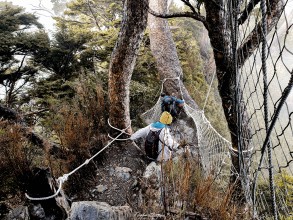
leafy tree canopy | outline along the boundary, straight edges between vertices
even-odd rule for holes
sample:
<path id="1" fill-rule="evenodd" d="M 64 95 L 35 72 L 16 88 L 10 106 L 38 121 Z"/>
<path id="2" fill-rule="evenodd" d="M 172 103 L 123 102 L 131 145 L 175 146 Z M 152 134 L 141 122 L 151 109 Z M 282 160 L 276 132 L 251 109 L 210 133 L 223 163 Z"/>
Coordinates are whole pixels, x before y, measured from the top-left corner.
<path id="1" fill-rule="evenodd" d="M 32 57 L 41 56 L 47 51 L 49 44 L 49 39 L 47 33 L 42 29 L 42 25 L 37 20 L 38 18 L 34 15 L 29 13 L 25 13 L 23 8 L 4 2 L 0 2 L 0 84 L 6 87 L 6 103 L 8 104 L 13 102 L 12 97 L 17 95 L 20 91 L 20 86 L 16 83 L 21 79 L 25 79 L 21 86 L 28 82 L 28 78 L 32 77 L 38 72 L 31 64 Z"/>

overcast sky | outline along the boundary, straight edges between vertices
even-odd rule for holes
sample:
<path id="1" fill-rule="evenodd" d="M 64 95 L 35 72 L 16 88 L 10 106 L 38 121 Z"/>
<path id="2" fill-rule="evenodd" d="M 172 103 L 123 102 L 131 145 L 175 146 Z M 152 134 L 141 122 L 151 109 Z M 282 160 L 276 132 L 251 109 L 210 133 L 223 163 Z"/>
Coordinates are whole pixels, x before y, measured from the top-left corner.
<path id="1" fill-rule="evenodd" d="M 52 16 L 54 16 L 53 5 L 50 0 L 8 0 L 6 1 L 11 2 L 15 5 L 18 5 L 24 7 L 27 12 L 33 13 L 39 17 L 39 22 L 44 25 L 44 26 L 51 34 L 54 29 L 54 19 L 52 19 Z M 174 2 L 178 5 L 182 5 L 183 3 L 179 0 L 174 0 Z"/>
<path id="2" fill-rule="evenodd" d="M 39 17 L 39 22 L 44 25 L 44 27 L 50 31 L 54 30 L 54 21 L 52 18 L 53 15 L 54 17 L 54 12 L 52 9 L 53 6 L 50 0 L 8 0 L 8 2 L 12 2 L 14 5 L 18 5 L 24 7 L 26 12 L 29 12 L 34 14 Z"/>

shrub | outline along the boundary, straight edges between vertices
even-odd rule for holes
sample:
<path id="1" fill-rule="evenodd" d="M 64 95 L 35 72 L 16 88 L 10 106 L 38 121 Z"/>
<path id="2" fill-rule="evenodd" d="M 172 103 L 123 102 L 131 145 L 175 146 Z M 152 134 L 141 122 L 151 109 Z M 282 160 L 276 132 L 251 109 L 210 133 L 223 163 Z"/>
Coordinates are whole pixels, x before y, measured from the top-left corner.
<path id="1" fill-rule="evenodd" d="M 182 219 L 183 216 L 189 213 L 196 213 L 209 219 L 225 220 L 234 219 L 249 219 L 248 213 L 240 213 L 244 208 L 233 202 L 232 195 L 233 189 L 215 177 L 210 175 L 205 175 L 198 161 L 194 160 L 187 151 L 183 156 L 180 157 L 178 161 L 168 161 L 164 166 L 163 172 L 164 172 L 163 186 L 166 192 L 165 202 L 170 210 L 176 208 L 179 210 L 175 219 Z"/>
<path id="2" fill-rule="evenodd" d="M 55 177 L 56 176 L 61 176 L 65 173 L 69 172 L 77 167 L 99 150 L 102 148 L 106 140 L 105 129 L 105 120 L 106 116 L 104 94 L 99 82 L 97 79 L 90 75 L 81 77 L 73 84 L 76 94 L 70 102 L 65 102 L 55 106 L 52 110 L 52 112 L 46 120 L 47 125 L 61 146 L 62 154 L 65 155 L 66 160 L 56 160 L 51 157 L 49 158 L 51 169 Z M 94 177 L 93 172 L 95 169 L 95 165 L 92 162 L 70 177 L 67 186 L 72 193 L 77 193 L 84 187 L 86 183 L 91 183 L 90 179 Z"/>
<path id="3" fill-rule="evenodd" d="M 290 213 L 289 214 L 293 215 L 293 176 L 288 174 L 286 171 L 284 171 L 276 175 L 275 180 L 276 190 L 276 194 L 278 194 L 282 195 L 283 199 L 283 206 L 286 206 L 286 209 L 289 210 Z M 285 212 L 284 214 L 286 214 Z"/>
<path id="4" fill-rule="evenodd" d="M 276 191 L 275 189 L 276 197 L 276 202 L 278 205 L 279 218 L 285 220 L 290 219 L 293 217 L 287 215 L 292 215 L 293 205 L 293 176 L 289 175 L 286 171 L 283 171 L 283 172 L 276 174 L 274 179 L 275 183 L 275 185 Z M 260 216 L 264 216 L 268 219 L 273 219 L 272 206 L 273 202 L 270 191 L 270 186 L 268 181 L 264 182 L 265 181 L 261 181 L 258 185 L 257 197 L 260 200 L 261 204 L 266 204 L 266 206 L 259 206 L 258 208 L 258 212 Z"/>
<path id="5" fill-rule="evenodd" d="M 25 137 L 23 129 L 20 125 L 12 124 L 7 121 L 0 121 L 0 176 L 1 182 L 0 184 L 1 194 L 4 198 L 8 194 L 15 194 L 19 190 L 24 191 L 25 187 L 28 182 L 31 175 L 31 171 L 33 166 L 40 166 L 44 165 L 44 155 L 43 151 L 39 148 L 30 144 Z"/>

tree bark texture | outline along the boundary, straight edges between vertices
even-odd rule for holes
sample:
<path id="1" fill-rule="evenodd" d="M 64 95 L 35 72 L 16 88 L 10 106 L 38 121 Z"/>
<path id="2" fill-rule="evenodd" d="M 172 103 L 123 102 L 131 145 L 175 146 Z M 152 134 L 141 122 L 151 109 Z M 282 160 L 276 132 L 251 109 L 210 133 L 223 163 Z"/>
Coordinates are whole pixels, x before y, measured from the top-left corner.
<path id="1" fill-rule="evenodd" d="M 232 51 L 232 43 L 231 30 L 227 24 L 228 20 L 222 9 L 224 6 L 224 1 L 220 0 L 215 1 L 205 1 L 206 15 L 206 20 L 208 24 L 209 34 L 210 39 L 213 49 L 216 66 L 216 70 L 218 81 L 218 89 L 222 100 L 222 104 L 225 115 L 231 135 L 232 146 L 236 153 L 239 147 L 238 144 L 238 127 L 237 104 L 235 99 L 236 97 L 236 73 L 234 69 L 235 66 Z M 231 176 L 231 183 L 235 184 L 235 188 L 238 195 L 242 195 L 241 182 L 237 175 L 241 173 L 241 168 L 239 158 L 237 154 L 231 154 L 232 164 L 237 174 L 235 174 Z M 250 133 L 248 121 L 242 121 L 241 128 L 243 134 L 249 135 Z M 247 142 L 247 146 L 243 146 L 243 150 L 247 150 L 248 146 Z M 218 5 L 214 5 L 216 1 Z"/>
<path id="2" fill-rule="evenodd" d="M 175 44 L 172 37 L 172 34 L 169 27 L 167 19 L 157 17 L 149 13 L 148 20 L 148 25 L 150 37 L 150 42 L 151 50 L 156 60 L 157 68 L 159 72 L 161 80 L 168 78 L 174 78 L 179 77 L 180 80 L 167 80 L 164 84 L 164 92 L 170 95 L 174 92 L 178 98 L 181 96 L 180 91 L 180 85 L 182 91 L 184 100 L 194 109 L 198 109 L 198 106 L 191 97 L 182 82 L 183 73 L 177 53 Z M 167 6 L 168 0 L 149 0 L 149 7 L 155 11 L 161 14 L 167 14 L 168 10 Z"/>
<path id="3" fill-rule="evenodd" d="M 132 74 L 136 60 L 139 47 L 145 29 L 147 24 L 147 8 L 148 0 L 126 0 L 124 3 L 124 12 L 121 29 L 115 46 L 111 58 L 109 69 L 109 79 L 108 83 L 109 87 L 109 95 L 110 109 L 109 114 L 110 122 L 115 128 L 124 129 L 130 125 L 129 96 L 129 88 Z M 131 133 L 131 127 L 126 131 Z"/>

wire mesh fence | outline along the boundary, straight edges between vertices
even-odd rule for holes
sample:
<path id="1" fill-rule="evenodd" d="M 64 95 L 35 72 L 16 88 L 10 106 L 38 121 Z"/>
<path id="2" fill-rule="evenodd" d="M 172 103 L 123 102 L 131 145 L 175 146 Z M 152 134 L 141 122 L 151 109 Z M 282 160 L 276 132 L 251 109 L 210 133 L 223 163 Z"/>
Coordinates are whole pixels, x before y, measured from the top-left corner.
<path id="1" fill-rule="evenodd" d="M 249 138 L 251 141 L 250 143 L 254 150 L 251 155 L 249 166 L 250 178 L 249 190 L 251 191 L 251 197 L 254 209 L 254 214 L 260 218 L 274 217 L 274 219 L 284 217 L 293 218 L 293 124 L 292 120 L 293 110 L 293 92 L 289 92 L 292 86 L 293 68 L 293 0 L 279 1 L 278 6 L 274 7 L 275 1 L 243 1 L 238 10 L 236 8 L 229 12 L 231 17 L 236 16 L 239 22 L 239 14 L 234 12 L 246 11 L 247 17 L 244 23 L 238 26 L 237 35 L 237 48 L 245 44 L 252 33 L 254 33 L 256 40 L 260 43 L 242 65 L 239 65 L 238 74 L 238 84 L 239 88 L 238 101 L 238 105 L 244 105 L 248 116 L 248 122 L 250 126 L 251 133 Z M 237 54 L 239 64 L 243 54 Z M 275 23 L 271 24 L 269 19 L 276 19 Z M 275 14 L 279 12 L 281 16 L 271 17 Z M 245 116 L 243 112 L 239 116 L 241 117 Z M 240 123 L 242 118 L 238 118 Z"/>
<path id="2" fill-rule="evenodd" d="M 225 18 L 223 22 L 213 23 L 213 19 L 208 20 L 211 24 L 219 24 L 219 27 L 211 27 L 220 32 L 222 42 L 218 42 L 218 38 L 211 40 L 211 44 L 215 53 L 224 57 L 223 62 L 229 66 L 217 68 L 217 77 L 226 81 L 221 85 L 234 87 L 219 92 L 223 100 L 223 92 L 226 99 L 234 103 L 223 103 L 233 107 L 231 115 L 236 112 L 237 118 L 237 126 L 234 126 L 234 115 L 230 118 L 230 109 L 224 109 L 230 130 L 233 146 L 225 142 L 218 144 L 224 140 L 213 130 L 212 135 L 217 134 L 216 139 L 211 137 L 211 133 L 206 131 L 206 121 L 194 116 L 201 116 L 200 111 L 187 111 L 189 116 L 193 118 L 197 131 L 199 148 L 203 147 L 204 151 L 199 151 L 207 168 L 214 162 L 213 158 L 218 152 L 214 149 L 222 149 L 223 155 L 230 150 L 230 157 L 235 159 L 230 168 L 230 177 L 236 173 L 235 177 L 241 179 L 246 200 L 252 207 L 254 217 L 262 219 L 270 218 L 279 219 L 293 219 L 293 213 L 293 94 L 291 90 L 293 83 L 293 0 L 213 0 L 214 8 L 218 6 L 219 10 L 208 10 L 220 13 L 213 18 Z M 158 101 L 156 106 L 145 115 L 152 117 L 159 112 Z M 187 5 L 192 6 L 189 1 L 182 1 Z M 200 6 L 201 1 L 192 1 Z M 206 10 L 210 1 L 205 1 Z M 225 74 L 232 77 L 227 81 Z M 236 136 L 238 143 L 234 143 Z M 234 100 L 229 99 L 235 95 Z M 214 129 L 209 127 L 210 132 Z"/>

